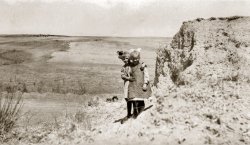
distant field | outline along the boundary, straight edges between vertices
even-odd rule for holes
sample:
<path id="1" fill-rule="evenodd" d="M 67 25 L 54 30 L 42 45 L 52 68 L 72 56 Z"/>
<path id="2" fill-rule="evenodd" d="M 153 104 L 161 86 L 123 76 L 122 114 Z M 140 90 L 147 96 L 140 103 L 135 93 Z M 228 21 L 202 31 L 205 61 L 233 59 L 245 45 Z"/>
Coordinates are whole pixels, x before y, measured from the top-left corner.
<path id="1" fill-rule="evenodd" d="M 141 56 L 143 61 L 148 64 L 150 72 L 151 80 L 153 80 L 156 54 L 154 50 L 169 43 L 170 39 L 168 38 L 152 38 L 148 37 L 144 38 L 132 38 L 110 37 L 76 37 L 36 35 L 11 35 L 9 36 L 0 36 L 0 91 L 16 91 L 18 90 L 25 93 L 26 111 L 31 110 L 39 112 L 47 111 L 47 112 L 51 113 L 51 109 L 55 112 L 59 112 L 63 110 L 62 107 L 65 102 L 57 100 L 61 99 L 50 99 L 54 97 L 63 98 L 78 95 L 75 100 L 71 99 L 72 102 L 78 102 L 79 98 L 83 99 L 87 96 L 99 96 L 99 97 L 122 93 L 123 82 L 120 78 L 120 70 L 123 62 L 117 58 L 116 51 L 119 50 L 128 50 L 128 49 L 141 47 L 142 51 Z M 54 101 L 54 109 L 50 108 Z M 43 101 L 48 103 L 41 105 Z M 67 98 L 67 102 L 71 100 Z M 40 96 L 47 96 L 45 97 L 38 97 Z"/>
<path id="2" fill-rule="evenodd" d="M 133 38 L 99 37 L 58 37 L 54 36 L 44 37 L 26 36 L 25 36 L 0 37 L 0 75 L 5 77 L 0 77 L 0 89 L 3 90 L 6 83 L 11 82 L 16 82 L 22 85 L 25 85 L 27 92 L 45 92 L 66 93 L 70 92 L 80 94 L 84 92 L 77 87 L 81 86 L 84 87 L 85 93 L 93 94 L 108 93 L 120 93 L 122 85 L 120 77 L 120 70 L 122 63 L 117 57 L 116 52 L 118 50 L 129 50 L 127 49 L 142 47 L 142 61 L 146 62 L 149 65 L 151 80 L 154 76 L 155 55 L 155 50 L 170 40 L 167 38 Z"/>

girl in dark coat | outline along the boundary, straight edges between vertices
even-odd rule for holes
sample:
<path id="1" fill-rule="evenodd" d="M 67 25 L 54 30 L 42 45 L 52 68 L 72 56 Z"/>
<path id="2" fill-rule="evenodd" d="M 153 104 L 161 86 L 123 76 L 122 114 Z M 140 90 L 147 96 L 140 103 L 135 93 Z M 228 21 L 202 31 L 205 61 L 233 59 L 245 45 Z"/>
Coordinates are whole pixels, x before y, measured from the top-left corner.
<path id="1" fill-rule="evenodd" d="M 140 62 L 140 49 L 136 49 L 138 50 L 133 50 L 130 54 L 130 59 L 129 57 L 130 65 L 131 68 L 130 75 L 133 79 L 134 77 L 133 81 L 130 81 L 128 88 L 128 100 L 133 102 L 133 110 L 134 110 L 133 114 L 135 118 L 136 117 L 144 110 L 145 106 L 144 99 L 146 99 L 150 97 L 152 92 L 149 83 L 149 77 L 147 69 L 147 67 L 144 63 Z"/>

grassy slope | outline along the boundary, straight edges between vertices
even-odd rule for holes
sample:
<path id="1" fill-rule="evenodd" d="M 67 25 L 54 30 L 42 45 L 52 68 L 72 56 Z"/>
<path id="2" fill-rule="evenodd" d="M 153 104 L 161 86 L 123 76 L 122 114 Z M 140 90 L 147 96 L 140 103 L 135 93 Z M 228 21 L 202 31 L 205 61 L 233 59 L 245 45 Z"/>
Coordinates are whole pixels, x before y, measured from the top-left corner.
<path id="1" fill-rule="evenodd" d="M 76 111 L 78 107 L 89 98 L 93 97 L 106 98 L 115 95 L 121 96 L 123 84 L 120 78 L 120 70 L 122 63 L 116 56 L 116 51 L 139 47 L 143 47 L 142 55 L 143 59 L 149 64 L 151 77 L 154 76 L 155 55 L 154 50 L 168 38 L 127 38 L 105 37 L 75 37 L 53 36 L 39 36 L 23 35 L 13 36 L 0 36 L 0 77 L 0 90 L 5 91 L 9 88 L 26 92 L 24 95 L 25 101 L 24 112 L 31 111 L 29 115 L 35 114 L 30 122 L 35 124 L 41 121 L 55 120 L 53 116 L 60 116 L 67 110 Z M 23 122 L 27 121 L 27 117 L 22 121 Z"/>
<path id="2" fill-rule="evenodd" d="M 164 41 L 166 38 L 161 38 L 151 41 L 146 38 L 126 38 L 80 37 L 57 37 L 53 36 L 45 37 L 19 37 L 15 36 L 11 37 L 2 36 L 0 39 L 0 57 L 1 61 L 0 66 L 0 74 L 5 77 L 0 78 L 1 82 L 17 81 L 19 83 L 25 84 L 28 92 L 47 92 L 66 93 L 68 92 L 81 94 L 79 86 L 79 82 L 84 85 L 86 93 L 93 93 L 97 94 L 104 93 L 116 93 L 121 92 L 121 85 L 117 88 L 116 82 L 121 82 L 119 76 L 119 70 L 122 63 L 116 57 L 115 52 L 119 49 L 126 49 L 140 47 L 145 48 L 145 58 L 152 70 L 154 69 L 154 49 L 158 47 L 158 43 Z M 80 52 L 68 51 L 71 43 L 78 46 L 71 46 L 72 47 L 76 47 Z M 82 53 L 78 57 L 67 55 L 70 53 Z M 64 55 L 59 56 L 59 60 L 53 61 L 58 52 Z M 84 58 L 75 62 L 74 59 L 80 57 Z M 93 82 L 91 84 L 85 85 L 90 82 Z M 154 75 L 152 71 L 150 75 Z M 59 86 L 61 90 L 57 90 Z M 71 89 L 76 88 L 76 91 Z M 64 58 L 66 54 L 68 57 Z"/>

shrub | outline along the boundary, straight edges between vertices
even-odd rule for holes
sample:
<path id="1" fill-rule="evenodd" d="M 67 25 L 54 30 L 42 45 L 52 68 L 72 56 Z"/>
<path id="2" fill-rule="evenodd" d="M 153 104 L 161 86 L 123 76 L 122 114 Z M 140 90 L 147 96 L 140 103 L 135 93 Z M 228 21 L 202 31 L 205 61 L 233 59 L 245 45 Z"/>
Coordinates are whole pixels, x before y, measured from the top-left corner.
<path id="1" fill-rule="evenodd" d="M 211 17 L 210 16 L 209 21 L 216 20 L 216 18 L 215 17 Z"/>
<path id="2" fill-rule="evenodd" d="M 222 32 L 223 35 L 228 37 L 230 35 L 226 32 Z"/>
<path id="3" fill-rule="evenodd" d="M 45 82 L 41 80 L 42 81 L 38 82 L 37 87 L 37 92 L 42 93 L 44 90 Z"/>
<path id="4" fill-rule="evenodd" d="M 222 20 L 226 20 L 228 18 L 224 17 L 220 17 L 217 19 Z"/>
<path id="5" fill-rule="evenodd" d="M 236 20 L 240 18 L 243 18 L 243 16 L 233 16 L 229 17 L 220 17 L 217 19 L 221 20 L 225 20 L 229 21 Z"/>
<path id="6" fill-rule="evenodd" d="M 0 96 L 0 140 L 4 139 L 4 135 L 10 131 L 15 125 L 20 116 L 19 115 L 22 105 L 22 95 L 18 95 L 13 93 L 9 93 L 4 96 L 1 93 Z"/>
<path id="7" fill-rule="evenodd" d="M 228 22 L 229 21 L 236 20 L 240 18 L 244 18 L 241 16 L 234 16 L 230 17 L 227 17 Z"/>
<path id="8" fill-rule="evenodd" d="M 79 89 L 77 94 L 82 95 L 86 93 L 86 89 L 85 85 L 82 81 L 78 80 L 78 83 Z"/>
<path id="9" fill-rule="evenodd" d="M 233 51 L 229 51 L 227 55 L 227 57 L 228 61 L 232 63 L 233 64 L 235 64 L 239 62 L 240 61 L 240 57 L 237 52 Z"/>
<path id="10" fill-rule="evenodd" d="M 95 107 L 93 106 L 98 106 L 100 102 L 99 101 L 99 97 L 93 97 L 95 98 L 90 98 L 88 102 L 88 106 Z"/>
<path id="11" fill-rule="evenodd" d="M 77 111 L 73 117 L 72 120 L 73 118 L 73 122 L 74 121 L 81 124 L 82 126 L 83 124 L 84 129 L 91 130 L 92 127 L 90 118 L 87 112 L 83 111 Z"/>
<path id="12" fill-rule="evenodd" d="M 200 22 L 201 21 L 205 19 L 203 18 L 197 18 L 196 21 Z"/>

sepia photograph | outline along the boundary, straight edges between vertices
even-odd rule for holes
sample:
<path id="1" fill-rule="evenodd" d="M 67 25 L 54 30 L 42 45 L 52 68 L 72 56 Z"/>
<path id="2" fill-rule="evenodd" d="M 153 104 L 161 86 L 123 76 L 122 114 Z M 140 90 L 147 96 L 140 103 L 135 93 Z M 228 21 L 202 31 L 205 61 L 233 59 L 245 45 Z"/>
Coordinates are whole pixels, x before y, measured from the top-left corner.
<path id="1" fill-rule="evenodd" d="M 0 145 L 211 145 L 250 145 L 250 0 L 244 0 L 0 0 Z"/>

